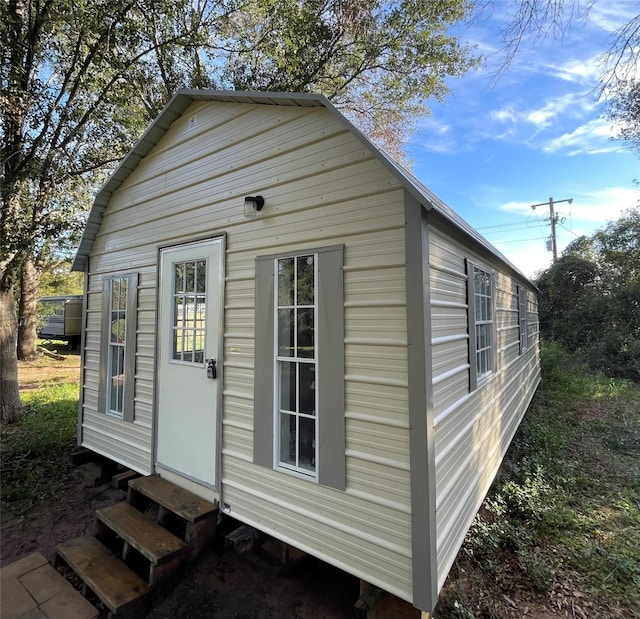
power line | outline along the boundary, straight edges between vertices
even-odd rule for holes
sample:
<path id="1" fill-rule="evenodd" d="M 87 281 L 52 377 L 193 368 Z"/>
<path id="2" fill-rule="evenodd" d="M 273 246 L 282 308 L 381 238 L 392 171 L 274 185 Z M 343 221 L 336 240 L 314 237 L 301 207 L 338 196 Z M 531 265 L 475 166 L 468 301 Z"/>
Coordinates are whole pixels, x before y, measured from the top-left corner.
<path id="1" fill-rule="evenodd" d="M 537 227 L 535 226 L 522 226 L 518 228 L 511 228 L 507 230 L 498 230 L 486 232 L 485 235 L 492 235 L 501 233 L 506 232 L 513 232 L 523 230 L 530 230 L 537 231 Z"/>
<path id="2" fill-rule="evenodd" d="M 569 228 L 567 227 L 562 223 L 561 222 L 557 225 L 559 225 L 567 231 L 572 234 L 577 238 L 581 238 L 581 235 L 579 235 L 574 232 Z"/>
<path id="3" fill-rule="evenodd" d="M 520 226 L 524 223 L 521 221 L 516 221 L 518 222 L 513 222 L 498 224 L 491 225 L 489 226 L 477 227 L 476 230 L 487 230 L 493 228 L 498 228 L 516 226 Z"/>
<path id="4" fill-rule="evenodd" d="M 530 241 L 545 240 L 548 238 L 544 236 L 542 237 L 537 237 L 521 239 L 513 240 L 501 240 L 493 241 L 494 244 L 499 244 L 518 243 Z"/>

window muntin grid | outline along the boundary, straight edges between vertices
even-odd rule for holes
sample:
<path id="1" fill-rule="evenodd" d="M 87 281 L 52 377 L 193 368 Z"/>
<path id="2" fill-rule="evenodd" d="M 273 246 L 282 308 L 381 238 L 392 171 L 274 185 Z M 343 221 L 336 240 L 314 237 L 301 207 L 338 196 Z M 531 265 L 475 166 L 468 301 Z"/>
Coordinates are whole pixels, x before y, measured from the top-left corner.
<path id="1" fill-rule="evenodd" d="M 109 287 L 110 296 L 109 303 L 109 313 L 110 329 L 108 361 L 107 412 L 111 415 L 122 418 L 124 414 L 125 366 L 126 340 L 125 341 L 127 313 L 127 299 L 128 277 L 110 279 Z"/>
<path id="2" fill-rule="evenodd" d="M 527 313 L 528 309 L 527 304 L 527 293 L 524 287 L 518 286 L 518 307 L 519 325 L 520 347 L 520 355 L 527 351 L 528 347 L 528 317 Z"/>
<path id="3" fill-rule="evenodd" d="M 317 255 L 303 255 L 276 259 L 276 324 L 275 350 L 276 358 L 276 454 L 275 459 L 278 467 L 307 476 L 317 477 L 317 442 L 316 341 L 317 305 L 316 301 Z"/>
<path id="4" fill-rule="evenodd" d="M 173 264 L 172 308 L 171 341 L 171 361 L 176 362 L 198 364 L 204 363 L 204 357 L 206 334 L 207 287 L 207 261 L 203 259 L 178 262 Z"/>
<path id="5" fill-rule="evenodd" d="M 493 313 L 492 274 L 474 265 L 473 270 L 473 276 L 475 335 L 475 350 L 477 379 L 481 380 L 493 370 Z"/>

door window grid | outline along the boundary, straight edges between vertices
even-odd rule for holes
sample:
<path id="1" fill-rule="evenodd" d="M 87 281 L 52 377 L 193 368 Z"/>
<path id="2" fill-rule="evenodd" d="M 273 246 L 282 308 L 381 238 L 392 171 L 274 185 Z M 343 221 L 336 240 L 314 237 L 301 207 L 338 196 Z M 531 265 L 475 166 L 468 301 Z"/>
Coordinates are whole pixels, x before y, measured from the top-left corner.
<path id="1" fill-rule="evenodd" d="M 493 369 L 493 319 L 492 296 L 492 277 L 490 273 L 478 267 L 474 266 L 473 270 L 474 282 L 475 342 L 476 367 L 478 381 L 487 376 Z"/>
<path id="2" fill-rule="evenodd" d="M 127 312 L 126 306 L 128 281 L 126 277 L 122 278 L 114 278 L 110 280 L 110 290 L 109 313 L 110 329 L 108 363 L 109 363 L 108 374 L 109 378 L 107 388 L 107 409 L 109 414 L 123 419 L 124 407 L 125 361 L 126 343 L 125 339 Z"/>
<path id="3" fill-rule="evenodd" d="M 317 260 L 315 254 L 276 259 L 276 339 L 276 432 L 276 459 L 278 467 L 316 478 L 317 469 L 316 372 L 316 279 L 316 268 Z"/>
<path id="4" fill-rule="evenodd" d="M 171 361 L 199 364 L 204 363 L 204 356 L 206 332 L 206 316 L 207 294 L 206 286 L 207 272 L 207 260 L 191 260 L 173 264 L 173 288 L 172 329 L 171 338 L 172 344 Z"/>

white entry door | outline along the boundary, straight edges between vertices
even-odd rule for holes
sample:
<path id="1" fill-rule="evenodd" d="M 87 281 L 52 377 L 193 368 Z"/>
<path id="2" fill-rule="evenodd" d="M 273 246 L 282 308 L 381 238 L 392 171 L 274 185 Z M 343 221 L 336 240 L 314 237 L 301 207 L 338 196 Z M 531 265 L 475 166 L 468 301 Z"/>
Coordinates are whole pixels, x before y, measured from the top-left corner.
<path id="1" fill-rule="evenodd" d="M 223 283 L 223 239 L 216 239 L 161 250 L 158 332 L 157 434 L 156 463 L 159 468 L 210 488 L 216 487 L 218 456 L 217 452 L 221 391 L 221 378 Z"/>

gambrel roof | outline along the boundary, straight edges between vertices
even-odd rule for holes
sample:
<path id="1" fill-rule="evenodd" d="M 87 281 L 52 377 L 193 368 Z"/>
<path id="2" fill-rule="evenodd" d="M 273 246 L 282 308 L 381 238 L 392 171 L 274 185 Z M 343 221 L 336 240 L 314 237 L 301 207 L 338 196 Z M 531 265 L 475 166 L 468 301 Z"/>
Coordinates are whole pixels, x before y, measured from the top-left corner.
<path id="1" fill-rule="evenodd" d="M 182 89 L 176 93 L 122 161 L 119 166 L 97 195 L 90 211 L 84 232 L 72 265 L 72 270 L 85 270 L 88 257 L 101 224 L 102 218 L 111 196 L 122 184 L 145 156 L 155 147 L 174 121 L 195 101 L 231 102 L 281 106 L 324 107 L 337 117 L 394 175 L 424 208 L 435 211 L 448 221 L 464 235 L 489 252 L 526 280 L 525 276 L 502 254 L 460 216 L 412 175 L 381 150 L 365 135 L 343 116 L 327 98 L 319 94 L 256 92 Z"/>

